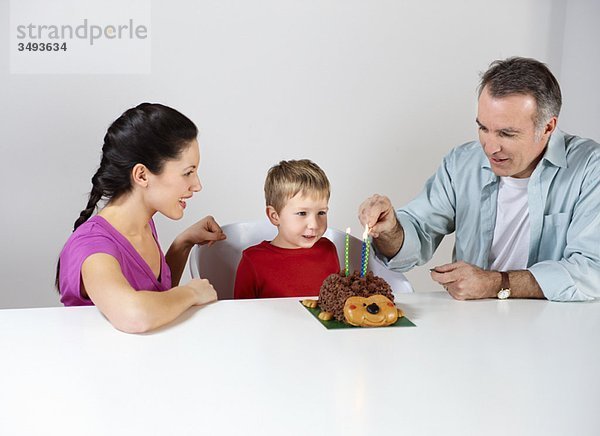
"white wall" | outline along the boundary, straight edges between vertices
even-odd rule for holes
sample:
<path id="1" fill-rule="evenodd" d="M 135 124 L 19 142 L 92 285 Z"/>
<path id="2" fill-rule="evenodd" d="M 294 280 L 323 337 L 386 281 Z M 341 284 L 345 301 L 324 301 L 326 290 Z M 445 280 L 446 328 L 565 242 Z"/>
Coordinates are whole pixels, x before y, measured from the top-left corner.
<path id="1" fill-rule="evenodd" d="M 600 27 L 598 23 L 600 19 L 600 0 L 569 0 L 565 16 L 565 32 L 564 36 L 560 75 L 563 98 L 563 108 L 560 119 L 561 127 L 566 131 L 600 141 L 600 87 L 599 83 L 600 65 Z"/>
<path id="2" fill-rule="evenodd" d="M 0 173 L 0 261 L 1 275 L 0 308 L 58 305 L 53 285 L 55 263 L 60 250 L 87 198 L 91 177 L 99 162 L 101 142 L 107 126 L 127 108 L 144 101 L 160 102 L 175 107 L 193 119 L 201 129 L 203 191 L 189 204 L 182 222 L 157 221 L 164 249 L 178 232 L 200 217 L 211 213 L 222 223 L 261 218 L 264 212 L 262 186 L 267 169 L 281 159 L 310 157 L 325 169 L 332 184 L 330 225 L 339 228 L 352 227 L 355 235 L 361 234 L 355 212 L 360 202 L 373 192 L 386 193 L 398 207 L 416 195 L 448 149 L 475 137 L 476 87 L 479 75 L 493 59 L 516 55 L 535 57 L 548 63 L 562 82 L 569 107 L 564 112 L 570 124 L 599 138 L 597 91 L 598 52 L 597 5 L 581 1 L 506 0 L 502 2 L 468 0 L 457 2 L 409 0 L 205 1 L 178 0 L 167 2 L 152 1 L 152 73 L 147 75 L 10 75 L 6 44 L 0 44 L 0 155 L 3 163 Z M 408 275 L 417 290 L 434 289 L 426 268 L 418 268 Z M 0 1 L 0 35 L 7 35 L 9 2 Z M 451 255 L 452 240 L 445 242 L 432 263 L 448 262 Z M 572 60 L 584 64 L 593 55 L 596 67 L 581 71 L 568 63 Z M 585 23 L 569 34 L 573 24 Z"/>

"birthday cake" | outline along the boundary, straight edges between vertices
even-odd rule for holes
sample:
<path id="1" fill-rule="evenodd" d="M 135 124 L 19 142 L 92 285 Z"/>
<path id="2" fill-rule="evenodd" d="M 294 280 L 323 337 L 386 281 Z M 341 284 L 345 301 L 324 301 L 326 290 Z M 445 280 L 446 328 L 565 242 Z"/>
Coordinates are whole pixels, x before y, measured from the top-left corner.
<path id="1" fill-rule="evenodd" d="M 391 287 L 383 278 L 376 276 L 370 271 L 363 275 L 357 271 L 347 276 L 343 270 L 341 273 L 332 274 L 325 279 L 321 287 L 318 300 L 304 300 L 303 304 L 308 307 L 317 307 L 321 310 L 319 318 L 326 321 L 332 318 L 350 325 L 373 327 L 392 325 L 404 314 L 394 305 L 394 297 Z"/>
<path id="2" fill-rule="evenodd" d="M 323 321 L 335 320 L 349 325 L 363 327 L 380 327 L 395 324 L 399 317 L 403 317 L 403 312 L 395 306 L 393 293 L 389 284 L 382 278 L 374 275 L 371 271 L 367 271 L 370 248 L 369 227 L 365 225 L 361 255 L 361 270 L 349 274 L 349 250 L 350 228 L 346 229 L 345 250 L 344 256 L 345 268 L 339 273 L 329 275 L 323 282 L 321 286 L 318 300 L 303 300 L 302 304 L 308 308 L 320 310 L 317 317 Z"/>

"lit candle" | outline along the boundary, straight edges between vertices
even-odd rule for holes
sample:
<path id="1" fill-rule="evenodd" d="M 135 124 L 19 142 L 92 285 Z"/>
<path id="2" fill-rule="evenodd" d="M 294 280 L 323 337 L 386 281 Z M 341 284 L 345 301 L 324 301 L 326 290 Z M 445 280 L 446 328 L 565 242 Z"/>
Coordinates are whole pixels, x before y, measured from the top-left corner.
<path id="1" fill-rule="evenodd" d="M 345 242 L 345 275 L 348 276 L 349 274 L 349 241 L 351 229 L 349 227 L 346 229 Z"/>
<path id="2" fill-rule="evenodd" d="M 363 235 L 363 239 L 361 257 L 361 271 L 360 276 L 363 277 L 366 275 L 368 259 L 369 255 L 369 242 L 368 235 L 369 229 L 367 224 L 365 224 L 365 229 Z"/>
<path id="3" fill-rule="evenodd" d="M 368 263 L 369 259 L 370 245 L 370 240 L 368 236 L 367 237 L 365 244 L 366 245 L 365 252 L 365 260 L 364 265 L 363 276 L 366 276 Z"/>

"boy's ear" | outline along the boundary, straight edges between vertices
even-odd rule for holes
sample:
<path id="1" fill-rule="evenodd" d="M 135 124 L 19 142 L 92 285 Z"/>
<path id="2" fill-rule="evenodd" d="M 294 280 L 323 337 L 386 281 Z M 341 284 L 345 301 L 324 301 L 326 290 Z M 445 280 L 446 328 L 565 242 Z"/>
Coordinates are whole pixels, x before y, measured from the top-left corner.
<path id="1" fill-rule="evenodd" d="M 138 163 L 132 168 L 131 172 L 133 184 L 139 185 L 145 188 L 148 186 L 148 175 L 149 171 L 145 165 Z"/>
<path id="2" fill-rule="evenodd" d="M 275 208 L 269 205 L 266 209 L 266 214 L 269 220 L 273 225 L 278 226 L 279 226 L 279 216 Z"/>

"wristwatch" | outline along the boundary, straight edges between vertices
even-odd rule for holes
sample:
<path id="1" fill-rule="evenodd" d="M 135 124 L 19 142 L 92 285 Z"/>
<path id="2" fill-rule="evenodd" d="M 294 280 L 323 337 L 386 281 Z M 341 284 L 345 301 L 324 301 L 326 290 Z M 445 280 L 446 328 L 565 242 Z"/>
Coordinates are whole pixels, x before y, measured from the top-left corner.
<path id="1" fill-rule="evenodd" d="M 510 298 L 511 292 L 509 279 L 509 275 L 508 272 L 505 272 L 501 271 L 502 278 L 501 287 L 497 294 L 497 298 L 503 300 Z"/>

